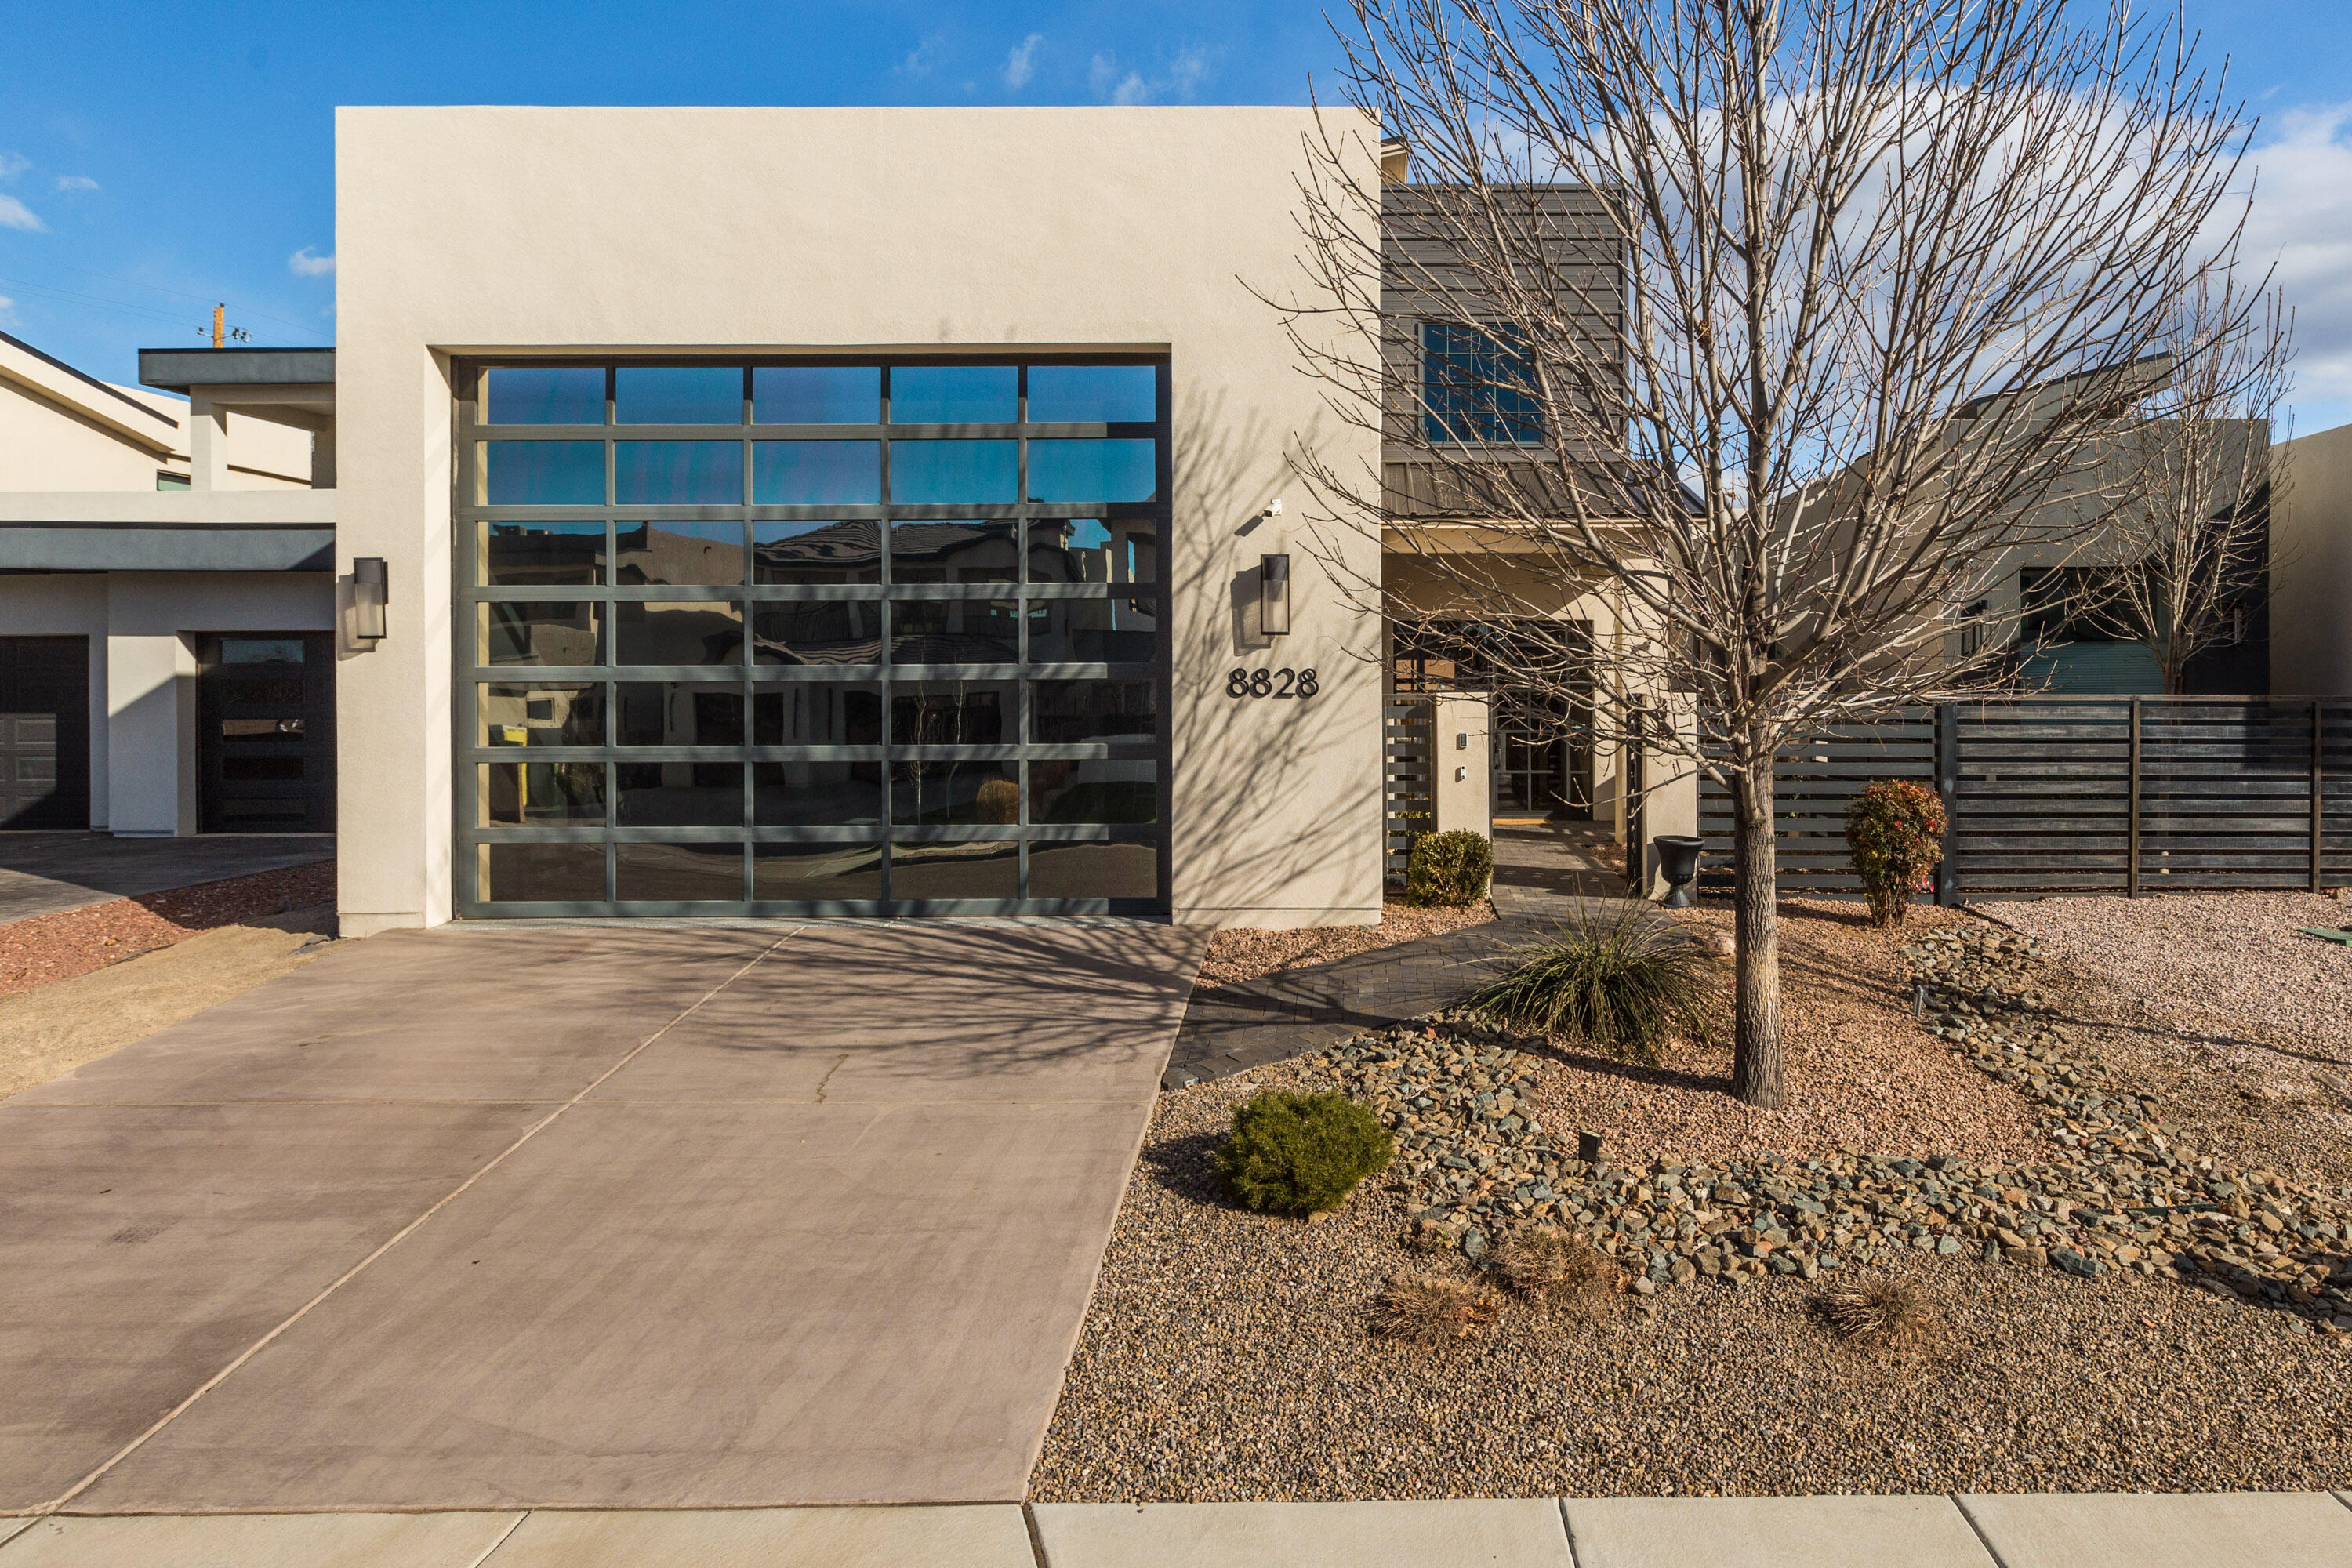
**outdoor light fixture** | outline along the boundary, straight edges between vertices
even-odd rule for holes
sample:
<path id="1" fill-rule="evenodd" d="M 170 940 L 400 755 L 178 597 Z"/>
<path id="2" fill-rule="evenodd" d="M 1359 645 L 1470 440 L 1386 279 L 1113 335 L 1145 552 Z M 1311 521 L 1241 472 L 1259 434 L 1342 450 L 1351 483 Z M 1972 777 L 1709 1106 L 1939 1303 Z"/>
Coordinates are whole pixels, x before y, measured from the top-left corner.
<path id="1" fill-rule="evenodd" d="M 353 559 L 352 634 L 355 640 L 373 644 L 386 636 L 386 606 L 388 595 L 387 563 L 383 557 L 362 557 Z"/>
<path id="2" fill-rule="evenodd" d="M 1268 637 L 1287 635 L 1291 629 L 1290 586 L 1290 557 L 1286 554 L 1265 554 L 1261 557 L 1260 578 L 1260 632 Z"/>

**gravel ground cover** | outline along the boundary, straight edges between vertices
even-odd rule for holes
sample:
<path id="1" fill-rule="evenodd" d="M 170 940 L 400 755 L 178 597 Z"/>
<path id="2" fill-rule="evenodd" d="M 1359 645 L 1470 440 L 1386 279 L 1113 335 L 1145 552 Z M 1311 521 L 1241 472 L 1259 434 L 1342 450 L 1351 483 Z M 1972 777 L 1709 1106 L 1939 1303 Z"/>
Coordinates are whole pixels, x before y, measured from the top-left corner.
<path id="1" fill-rule="evenodd" d="M 0 924 L 0 995 L 13 994 L 92 971 L 169 945 L 196 932 L 267 916 L 332 903 L 335 894 L 334 861 L 331 860 L 124 899 Z"/>
<path id="2" fill-rule="evenodd" d="M 1885 967 L 1874 989 L 1850 966 L 1817 962 L 1854 942 L 1832 941 L 1790 973 L 1791 1000 L 1843 973 L 1875 1031 L 1917 1057 L 1941 1058 L 2017 1114 L 2032 1147 L 2013 1159 L 1877 1142 L 1867 1103 L 1845 1110 L 1863 1137 L 1843 1152 L 1698 1156 L 1645 1152 L 1703 1132 L 1668 1103 L 1617 1130 L 1624 1152 L 1581 1163 L 1569 1124 L 1546 1114 L 1548 1085 L 1613 1073 L 1450 1016 L 1359 1038 L 1318 1057 L 1162 1097 L 1032 1489 L 1040 1500 L 1659 1493 L 2342 1487 L 2352 1475 L 2352 1356 L 2335 1323 L 2352 1284 L 2352 1196 L 2194 1154 L 2162 1100 L 2123 1081 L 2054 1012 L 2038 953 L 1974 924 L 1863 938 Z M 1261 1088 L 1341 1086 L 1382 1106 L 1402 1137 L 1387 1178 L 1318 1225 L 1253 1215 L 1231 1205 L 1207 1166 L 1234 1105 Z M 1514 1226 L 1534 1222 L 1581 1232 L 1628 1268 L 1635 1291 L 1598 1328 L 1517 1304 L 1480 1337 L 1431 1352 L 1369 1338 L 1366 1310 L 1392 1275 L 1433 1265 L 1466 1273 Z M 1916 1278 L 1943 1320 L 1935 1360 L 1899 1370 L 1841 1348 L 1804 1315 L 1808 1279 Z M 1914 1023 L 1900 1004 L 1906 970 L 1928 984 L 1931 1020 Z"/>
<path id="3" fill-rule="evenodd" d="M 2297 927 L 2352 924 L 2352 903 L 2305 893 L 2264 891 L 2126 899 L 2080 898 L 1986 905 L 1985 912 L 2036 940 L 2060 968 L 2052 986 L 2057 1009 L 2109 1061 L 2162 1092 L 2195 1146 L 2240 1163 L 2266 1162 L 2330 1185 L 2352 1181 L 2352 948 L 2300 934 Z"/>
<path id="4" fill-rule="evenodd" d="M 1378 925 L 1322 927 L 1294 930 L 1225 930 L 1214 933 L 1202 964 L 1196 985 L 1206 987 L 1241 983 L 1288 969 L 1320 963 L 1492 921 L 1497 917 L 1490 901 L 1484 900 L 1465 908 L 1420 908 L 1391 899 L 1384 903 L 1382 917 Z"/>

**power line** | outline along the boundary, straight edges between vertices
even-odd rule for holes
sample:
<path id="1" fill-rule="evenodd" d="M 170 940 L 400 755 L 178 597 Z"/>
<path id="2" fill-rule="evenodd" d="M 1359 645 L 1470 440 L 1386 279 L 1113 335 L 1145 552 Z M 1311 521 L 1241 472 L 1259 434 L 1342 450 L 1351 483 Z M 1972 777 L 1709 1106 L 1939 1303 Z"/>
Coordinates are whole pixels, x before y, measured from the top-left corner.
<path id="1" fill-rule="evenodd" d="M 0 276 L 0 282 L 41 295 L 79 304 L 181 325 L 186 324 L 183 318 L 148 308 L 115 302 L 56 289 L 51 286 Z"/>
<path id="2" fill-rule="evenodd" d="M 37 257 L 16 247 L 0 247 L 0 251 L 39 261 L 42 265 L 101 280 L 111 281 L 188 299 L 209 304 L 216 300 L 217 295 L 192 293 L 117 275 L 104 274 Z M 239 306 L 238 314 L 271 321 L 306 331 L 315 331 L 315 324 L 306 324 L 262 311 L 247 310 Z M 25 287 L 42 287 L 46 286 L 16 280 Z"/>

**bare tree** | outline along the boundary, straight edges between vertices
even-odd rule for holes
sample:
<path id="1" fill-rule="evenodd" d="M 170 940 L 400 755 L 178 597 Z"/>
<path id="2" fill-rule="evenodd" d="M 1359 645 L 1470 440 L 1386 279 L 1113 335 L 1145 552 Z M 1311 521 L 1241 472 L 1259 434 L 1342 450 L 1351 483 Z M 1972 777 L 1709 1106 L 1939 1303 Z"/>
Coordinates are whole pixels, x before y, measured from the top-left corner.
<path id="1" fill-rule="evenodd" d="M 1622 740 L 1632 696 L 1649 694 L 1651 776 L 1700 768 L 1726 784 L 1735 806 L 1737 1094 L 1759 1107 L 1782 1101 L 1772 760 L 1807 732 L 1997 684 L 1998 647 L 1957 654 L 1956 618 L 2025 547 L 2049 542 L 2049 497 L 2095 485 L 2088 449 L 2129 403 L 2170 318 L 2175 281 L 2230 265 L 2238 230 L 2228 189 L 2250 129 L 2174 23 L 2146 26 L 2119 4 L 2079 17 L 2054 0 L 1353 0 L 1343 96 L 1410 149 L 1415 183 L 1382 189 L 1363 150 L 1327 126 L 1304 184 L 1307 289 L 1356 333 L 1289 305 L 1298 354 L 1341 420 L 1382 433 L 1383 472 L 1297 458 L 1327 529 L 1378 530 L 1389 553 L 1387 614 L 1526 627 L 1557 616 L 1565 596 L 1596 594 L 1618 610 L 1621 632 L 1599 659 L 1617 698 L 1590 710 L 1601 741 Z M 1578 661 L 1545 637 L 1499 637 L 1486 651 L 1500 682 L 1570 698 Z"/>
<path id="2" fill-rule="evenodd" d="M 2272 418 L 2291 386 L 2292 316 L 2277 295 L 2252 299 L 2225 280 L 2187 289 L 2162 341 L 2171 373 L 2135 410 L 2118 441 L 2123 493 L 2113 513 L 2107 545 L 2117 563 L 2100 574 L 2100 615 L 2116 635 L 2144 644 L 2158 667 L 2166 693 L 2184 692 L 2188 664 L 2208 650 L 2239 642 L 2276 565 L 2270 542 Z"/>

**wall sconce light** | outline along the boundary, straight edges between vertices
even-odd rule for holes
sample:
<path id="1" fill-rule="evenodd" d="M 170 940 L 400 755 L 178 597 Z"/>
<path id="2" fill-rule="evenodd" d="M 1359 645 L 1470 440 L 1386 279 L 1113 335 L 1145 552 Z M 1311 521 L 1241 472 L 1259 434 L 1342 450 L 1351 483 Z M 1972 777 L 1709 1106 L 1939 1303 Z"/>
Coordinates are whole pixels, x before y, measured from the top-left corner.
<path id="1" fill-rule="evenodd" d="M 353 561 L 353 639 L 373 644 L 381 641 L 386 635 L 386 607 L 388 597 L 387 563 L 383 557 L 360 557 Z"/>
<path id="2" fill-rule="evenodd" d="M 1290 584 L 1290 557 L 1286 554 L 1265 554 L 1261 557 L 1260 580 L 1260 632 L 1268 637 L 1287 635 L 1291 629 Z"/>

